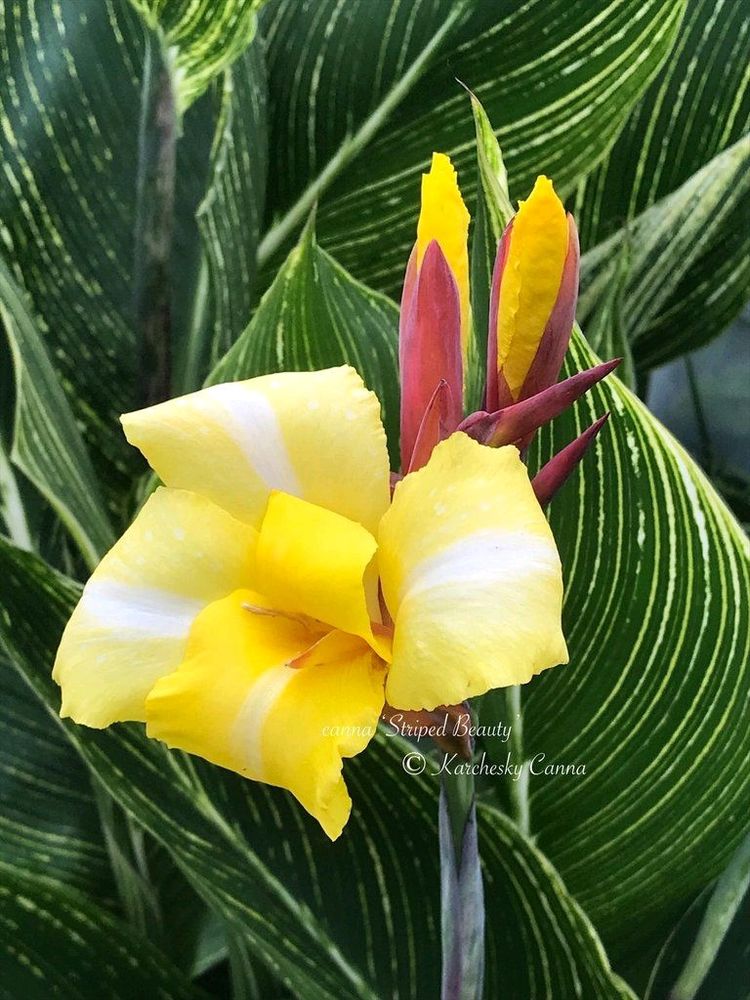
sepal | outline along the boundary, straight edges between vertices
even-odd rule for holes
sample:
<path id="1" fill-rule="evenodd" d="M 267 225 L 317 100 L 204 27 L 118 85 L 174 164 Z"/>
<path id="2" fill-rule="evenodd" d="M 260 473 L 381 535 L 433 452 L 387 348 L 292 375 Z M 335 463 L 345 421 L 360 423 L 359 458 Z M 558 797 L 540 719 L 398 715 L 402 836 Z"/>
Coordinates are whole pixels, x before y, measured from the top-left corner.
<path id="1" fill-rule="evenodd" d="M 444 398 L 445 409 L 443 421 L 448 433 L 456 429 L 462 418 L 463 396 L 463 368 L 461 338 L 461 315 L 459 293 L 455 279 L 438 242 L 434 240 L 427 246 L 421 266 L 417 265 L 416 248 L 412 253 L 407 268 L 402 299 L 399 333 L 399 353 L 401 392 L 401 458 L 403 471 L 409 469 L 423 420 L 438 386 L 444 381 L 449 391 Z"/>
<path id="2" fill-rule="evenodd" d="M 510 444 L 514 444 L 521 449 L 527 447 L 535 431 L 559 415 L 590 389 L 614 370 L 622 361 L 618 358 L 601 364 L 572 376 L 562 382 L 553 385 L 531 397 L 492 413 L 480 411 L 464 419 L 458 428 L 482 444 L 494 447 Z"/>
<path id="3" fill-rule="evenodd" d="M 542 507 L 546 506 L 572 473 L 609 417 L 609 413 L 605 413 L 577 438 L 558 453 L 539 471 L 532 481 L 532 487 L 539 503 Z"/>

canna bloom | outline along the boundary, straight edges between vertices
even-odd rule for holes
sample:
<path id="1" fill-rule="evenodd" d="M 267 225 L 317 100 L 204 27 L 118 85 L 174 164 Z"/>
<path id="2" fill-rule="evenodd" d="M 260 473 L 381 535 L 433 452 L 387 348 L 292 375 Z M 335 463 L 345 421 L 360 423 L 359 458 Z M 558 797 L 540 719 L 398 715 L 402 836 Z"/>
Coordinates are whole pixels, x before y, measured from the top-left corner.
<path id="1" fill-rule="evenodd" d="M 148 735 L 253 779 L 289 789 L 334 840 L 340 833 L 352 808 L 342 775 L 342 760 L 362 751 L 373 734 L 385 702 L 405 712 L 456 703 L 496 687 L 520 683 L 567 658 L 561 624 L 562 578 L 557 549 L 516 447 L 487 448 L 460 431 L 438 444 L 422 468 L 404 477 L 390 497 L 388 460 L 378 401 L 350 367 L 308 373 L 287 373 L 216 386 L 127 415 L 122 420 L 127 439 L 141 450 L 163 482 L 93 574 L 63 635 L 53 674 L 62 689 L 62 715 L 95 728 L 126 720 L 145 721 Z"/>
<path id="2" fill-rule="evenodd" d="M 572 216 L 567 215 L 548 178 L 539 176 L 528 200 L 520 202 L 519 211 L 507 226 L 499 244 L 492 281 L 488 343 L 486 410 L 494 411 L 529 397 L 547 388 L 557 380 L 572 332 L 578 288 L 579 252 L 577 230 Z"/>

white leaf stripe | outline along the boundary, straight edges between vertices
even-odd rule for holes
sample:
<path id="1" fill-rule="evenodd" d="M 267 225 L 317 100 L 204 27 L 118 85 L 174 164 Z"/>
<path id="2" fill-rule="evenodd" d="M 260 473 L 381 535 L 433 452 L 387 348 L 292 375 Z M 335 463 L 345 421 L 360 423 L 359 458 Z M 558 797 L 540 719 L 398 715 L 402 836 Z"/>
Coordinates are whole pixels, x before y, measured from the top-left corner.
<path id="1" fill-rule="evenodd" d="M 16 398 L 12 460 L 45 496 L 75 540 L 89 566 L 93 567 L 115 539 L 100 497 L 98 482 L 69 406 L 23 298 L 3 261 L 0 258 L 0 312 L 10 344 L 15 372 Z"/>
<path id="2" fill-rule="evenodd" d="M 150 942 L 137 936 L 105 910 L 94 905 L 81 894 L 43 877 L 21 873 L 0 861 L 0 995 L 6 1000 L 47 1000 L 51 996 L 83 1000 L 97 1000 L 104 996 L 117 1000 L 127 1000 L 137 995 L 152 997 L 156 1000 L 200 1000 L 201 995 Z"/>
<path id="3" fill-rule="evenodd" d="M 110 900 L 114 890 L 87 772 L 68 743 L 51 723 L 49 715 L 6 658 L 0 656 L 0 861 L 20 872 L 44 872 L 47 877 L 72 886 L 96 898 Z"/>
<path id="4" fill-rule="evenodd" d="M 571 183 L 614 139 L 625 115 L 668 51 L 683 9 L 683 2 L 616 0 L 582 8 L 560 3 L 530 3 L 500 20 L 493 6 L 480 4 L 461 30 L 461 39 L 472 38 L 450 52 L 450 72 L 438 58 L 373 143 L 347 168 L 321 203 L 318 219 L 321 239 L 346 268 L 382 290 L 395 293 L 403 277 L 403 264 L 413 237 L 419 174 L 436 144 L 456 157 L 468 196 L 473 195 L 474 171 L 466 168 L 472 157 L 472 122 L 466 94 L 454 83 L 456 75 L 479 94 L 500 134 L 515 192 L 525 194 L 538 170 L 550 171 L 562 186 Z M 291 177 L 294 194 L 316 171 L 305 158 L 305 147 L 295 129 L 305 127 L 281 78 L 287 64 L 313 58 L 306 46 L 312 7 L 300 4 L 292 17 L 281 3 L 267 8 L 268 59 L 274 116 L 290 132 L 272 138 L 271 156 L 291 165 L 277 185 Z M 330 162 L 347 132 L 383 96 L 364 90 L 370 83 L 367 73 L 342 57 L 351 22 L 339 34 L 332 28 L 326 40 L 327 70 L 315 76 L 307 70 L 308 102 L 334 106 L 328 137 L 318 134 L 317 153 Z M 386 5 L 370 23 L 353 8 L 352 19 L 377 48 L 382 18 L 404 4 L 394 3 L 389 11 Z M 287 208 L 293 192 L 270 191 L 276 210 Z M 427 30 L 445 5 L 435 4 L 420 31 Z M 409 40 L 410 52 L 426 43 L 422 36 Z M 332 104 L 333 88 L 340 98 Z"/>
<path id="5" fill-rule="evenodd" d="M 592 248 L 677 189 L 747 132 L 750 116 L 750 65 L 746 56 L 750 34 L 750 8 L 732 0 L 689 0 L 686 14 L 673 52 L 631 117 L 609 156 L 578 188 L 575 209 L 584 248 Z M 750 194 L 739 200 L 729 188 L 726 195 L 736 203 L 720 222 L 697 234 L 701 244 L 695 262 L 656 316 L 648 316 L 636 330 L 638 362 L 649 367 L 703 343 L 722 330 L 746 301 L 750 288 L 749 264 L 750 234 L 745 220 L 750 209 Z M 681 251 L 676 250 L 672 259 L 681 259 Z"/>
<path id="6" fill-rule="evenodd" d="M 580 301 L 579 318 L 585 324 L 592 344 L 598 347 L 607 339 L 611 320 L 608 308 L 611 298 L 611 288 L 620 268 L 624 265 L 622 299 L 627 305 L 619 319 L 620 326 L 640 358 L 642 338 L 648 333 L 651 321 L 667 304 L 691 268 L 723 233 L 742 230 L 743 206 L 750 206 L 750 136 L 745 136 L 715 157 L 677 190 L 646 210 L 625 229 L 621 230 L 585 255 L 582 262 L 582 281 L 584 288 Z M 665 360 L 674 352 L 685 350 L 681 332 L 676 330 L 676 336 L 655 345 L 647 341 L 644 348 L 650 361 Z M 743 245 L 750 237 L 742 234 L 740 240 Z M 738 266 L 731 252 L 732 267 Z M 744 270 L 747 263 L 743 261 L 739 269 Z"/>
<path id="7" fill-rule="evenodd" d="M 537 776 L 531 782 L 532 825 L 573 892 L 617 953 L 647 936 L 651 927 L 719 872 L 748 823 L 743 807 L 750 779 L 749 734 L 742 722 L 750 692 L 750 673 L 747 595 L 750 584 L 749 542 L 704 477 L 680 447 L 617 382 L 597 387 L 576 406 L 574 418 L 557 420 L 539 447 L 539 460 L 554 451 L 608 408 L 614 414 L 598 445 L 550 508 L 567 578 L 565 616 L 571 663 L 534 683 L 525 700 L 525 732 L 529 753 L 545 752 L 548 761 L 583 761 L 587 774 L 570 780 Z M 571 351 L 570 370 L 588 366 L 594 359 L 580 338 Z"/>

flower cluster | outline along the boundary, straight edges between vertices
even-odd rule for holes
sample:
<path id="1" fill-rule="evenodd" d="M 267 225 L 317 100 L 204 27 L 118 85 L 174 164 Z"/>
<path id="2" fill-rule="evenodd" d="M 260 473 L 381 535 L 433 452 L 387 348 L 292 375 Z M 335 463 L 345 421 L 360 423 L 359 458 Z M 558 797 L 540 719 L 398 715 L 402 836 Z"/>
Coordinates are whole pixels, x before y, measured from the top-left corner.
<path id="1" fill-rule="evenodd" d="M 517 684 L 568 658 L 561 627 L 562 579 L 559 556 L 541 505 L 571 471 L 573 453 L 567 448 L 531 483 L 519 452 L 538 428 L 606 372 L 602 368 L 555 385 L 572 327 L 577 287 L 578 250 L 575 227 L 543 177 L 502 238 L 493 283 L 485 409 L 465 417 L 464 384 L 470 329 L 466 212 L 449 159 L 436 154 L 424 184 L 416 244 L 407 268 L 401 315 L 401 473 L 393 491 L 379 403 L 349 366 L 309 373 L 285 373 L 218 385 L 122 417 L 123 428 L 163 482 L 89 580 L 61 641 L 54 674 L 63 691 L 61 714 L 95 728 L 127 720 L 146 722 L 148 735 L 242 774 L 290 790 L 333 839 L 339 835 L 352 808 L 342 775 L 342 760 L 364 750 L 385 707 L 415 714 L 453 705 L 497 687 Z"/>

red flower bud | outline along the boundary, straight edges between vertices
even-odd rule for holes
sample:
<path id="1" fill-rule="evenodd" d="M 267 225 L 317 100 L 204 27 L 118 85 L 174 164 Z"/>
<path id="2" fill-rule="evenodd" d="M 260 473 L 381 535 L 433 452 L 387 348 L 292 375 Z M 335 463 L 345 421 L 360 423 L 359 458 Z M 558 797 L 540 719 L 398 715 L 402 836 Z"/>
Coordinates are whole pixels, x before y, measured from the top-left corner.
<path id="1" fill-rule="evenodd" d="M 399 334 L 399 355 L 401 390 L 401 461 L 404 472 L 412 466 L 412 456 L 427 409 L 440 383 L 445 382 L 449 391 L 442 399 L 442 427 L 446 436 L 456 429 L 462 418 L 463 394 L 463 370 L 461 340 L 461 314 L 459 294 L 455 279 L 438 243 L 433 240 L 427 247 L 421 266 L 417 267 L 417 249 L 413 249 L 407 268 L 401 306 Z"/>

